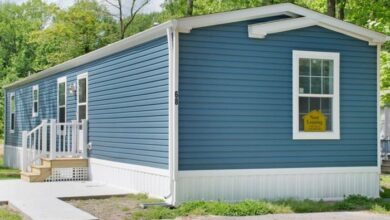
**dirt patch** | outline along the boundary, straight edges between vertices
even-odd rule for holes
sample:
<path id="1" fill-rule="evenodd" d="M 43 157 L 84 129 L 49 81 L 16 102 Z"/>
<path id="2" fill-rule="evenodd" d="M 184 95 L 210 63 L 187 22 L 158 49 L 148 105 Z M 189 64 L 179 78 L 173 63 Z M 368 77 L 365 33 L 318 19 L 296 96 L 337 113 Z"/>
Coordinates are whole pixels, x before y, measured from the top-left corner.
<path id="1" fill-rule="evenodd" d="M 93 215 L 101 220 L 128 220 L 132 219 L 132 213 L 141 209 L 139 206 L 140 203 L 146 203 L 161 202 L 161 200 L 149 198 L 143 194 L 138 195 L 116 196 L 107 198 L 99 199 L 82 199 L 68 200 L 67 202 L 76 207 L 89 213 Z"/>

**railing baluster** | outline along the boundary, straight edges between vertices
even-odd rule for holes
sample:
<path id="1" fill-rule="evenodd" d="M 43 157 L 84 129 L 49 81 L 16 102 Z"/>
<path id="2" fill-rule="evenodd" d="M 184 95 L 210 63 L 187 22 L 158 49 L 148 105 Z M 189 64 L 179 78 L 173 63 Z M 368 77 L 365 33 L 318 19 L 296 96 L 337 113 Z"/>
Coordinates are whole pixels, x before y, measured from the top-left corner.
<path id="1" fill-rule="evenodd" d="M 42 145 L 42 154 L 46 154 L 47 150 L 47 120 L 42 120 L 42 141 L 41 139 Z"/>
<path id="2" fill-rule="evenodd" d="M 71 130 L 71 125 L 67 125 L 68 127 L 67 132 L 68 130 L 67 137 L 67 152 L 69 155 L 70 151 L 70 138 L 71 134 L 70 136 Z"/>
<path id="3" fill-rule="evenodd" d="M 54 159 L 56 156 L 56 125 L 56 121 L 55 119 L 51 119 L 50 124 L 50 159 Z"/>
<path id="4" fill-rule="evenodd" d="M 75 156 L 77 151 L 77 144 L 78 146 L 77 139 L 77 133 L 78 127 L 77 120 L 72 120 L 72 145 L 71 143 L 72 151 L 72 155 Z"/>

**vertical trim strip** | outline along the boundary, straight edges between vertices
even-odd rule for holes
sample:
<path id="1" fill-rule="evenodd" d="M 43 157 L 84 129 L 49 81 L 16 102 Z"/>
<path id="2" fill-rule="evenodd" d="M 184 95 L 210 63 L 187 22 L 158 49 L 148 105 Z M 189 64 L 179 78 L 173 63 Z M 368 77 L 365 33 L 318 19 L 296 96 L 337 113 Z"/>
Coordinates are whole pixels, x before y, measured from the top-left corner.
<path id="1" fill-rule="evenodd" d="M 381 174 L 381 151 L 380 132 L 381 123 L 380 108 L 380 102 L 381 98 L 380 93 L 380 57 L 381 45 L 377 45 L 377 158 L 378 174 Z"/>

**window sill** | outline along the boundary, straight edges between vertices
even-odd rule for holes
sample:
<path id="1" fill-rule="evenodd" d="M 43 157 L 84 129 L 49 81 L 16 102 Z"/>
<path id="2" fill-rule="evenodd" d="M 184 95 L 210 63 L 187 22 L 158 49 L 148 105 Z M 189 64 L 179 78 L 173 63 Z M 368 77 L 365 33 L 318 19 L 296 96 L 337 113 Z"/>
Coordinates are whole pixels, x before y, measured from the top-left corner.
<path id="1" fill-rule="evenodd" d="M 340 140 L 340 134 L 337 132 L 297 132 L 293 134 L 293 140 Z"/>

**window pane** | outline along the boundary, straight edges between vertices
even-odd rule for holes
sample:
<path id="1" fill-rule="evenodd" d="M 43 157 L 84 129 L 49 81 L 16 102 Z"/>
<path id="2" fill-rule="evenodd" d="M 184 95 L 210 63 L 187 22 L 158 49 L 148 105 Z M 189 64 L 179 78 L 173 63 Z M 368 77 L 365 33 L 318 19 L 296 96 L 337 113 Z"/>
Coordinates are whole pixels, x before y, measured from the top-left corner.
<path id="1" fill-rule="evenodd" d="M 60 123 L 65 122 L 65 115 L 66 111 L 65 113 L 65 107 L 60 107 L 59 110 L 59 118 L 58 116 L 59 120 Z"/>
<path id="2" fill-rule="evenodd" d="M 308 77 L 300 77 L 299 86 L 300 89 L 299 93 L 302 94 L 310 94 L 310 78 Z"/>
<path id="3" fill-rule="evenodd" d="M 38 112 L 38 102 L 35 102 L 33 103 L 34 109 L 33 108 L 35 114 L 36 113 Z"/>
<path id="4" fill-rule="evenodd" d="M 34 90 L 33 93 L 33 100 L 36 101 L 38 100 L 38 90 Z"/>
<path id="5" fill-rule="evenodd" d="M 59 89 L 58 94 L 59 92 L 58 96 L 59 94 L 59 105 L 61 106 L 65 105 L 65 92 L 66 88 L 65 87 L 65 83 L 60 83 L 59 85 Z"/>
<path id="6" fill-rule="evenodd" d="M 319 76 L 323 75 L 321 73 L 322 60 L 318 59 L 311 59 L 311 76 Z"/>
<path id="7" fill-rule="evenodd" d="M 328 76 L 333 77 L 333 60 L 323 60 L 323 76 L 326 76 L 324 77 Z"/>
<path id="8" fill-rule="evenodd" d="M 299 130 L 301 131 L 305 131 L 305 128 L 304 117 L 311 113 L 311 112 L 316 111 L 320 112 L 321 115 L 325 116 L 325 125 L 326 123 L 325 131 L 331 131 L 332 129 L 332 98 L 321 98 L 309 97 L 311 98 L 305 97 L 300 97 L 299 100 Z M 314 119 L 315 123 L 318 122 L 317 119 Z"/>
<path id="9" fill-rule="evenodd" d="M 321 94 L 321 77 L 311 77 L 311 92 L 309 93 L 314 94 Z"/>
<path id="10" fill-rule="evenodd" d="M 333 94 L 333 78 L 323 78 L 323 94 Z"/>
<path id="11" fill-rule="evenodd" d="M 10 102 L 11 108 L 11 112 L 15 112 L 15 106 L 16 108 L 15 103 L 15 96 L 11 96 L 11 101 Z"/>
<path id="12" fill-rule="evenodd" d="M 14 130 L 15 128 L 15 115 L 13 112 L 11 115 L 11 130 Z"/>
<path id="13" fill-rule="evenodd" d="M 86 79 L 84 78 L 85 79 L 81 79 L 77 82 L 79 83 L 78 88 L 79 99 L 79 103 L 85 103 L 86 101 Z"/>
<path id="14" fill-rule="evenodd" d="M 309 76 L 310 74 L 310 59 L 301 59 L 303 58 L 299 59 L 299 72 L 300 76 Z"/>
<path id="15" fill-rule="evenodd" d="M 78 113 L 79 115 L 79 121 L 81 122 L 82 119 L 86 119 L 86 106 L 84 105 L 79 105 Z"/>

